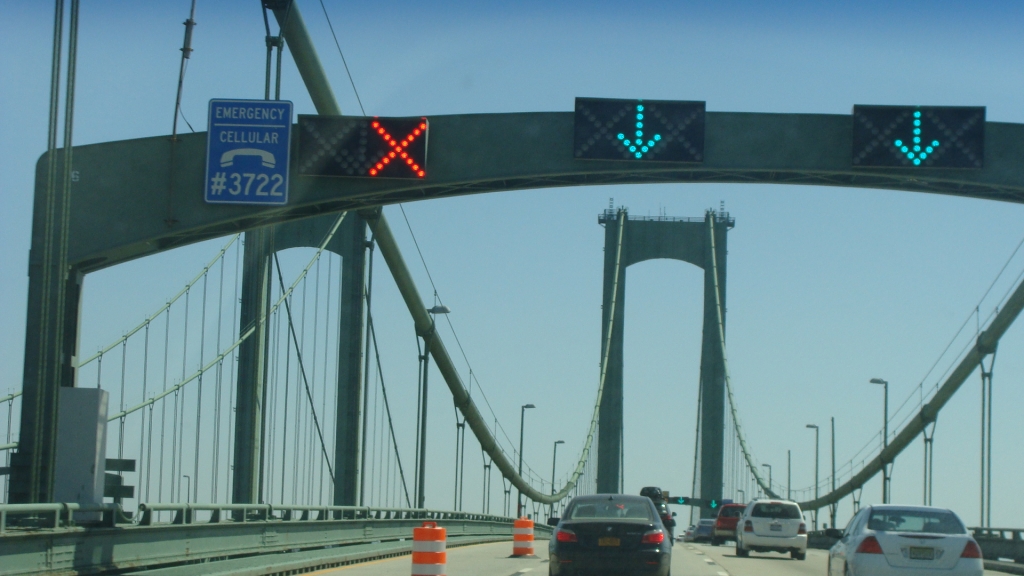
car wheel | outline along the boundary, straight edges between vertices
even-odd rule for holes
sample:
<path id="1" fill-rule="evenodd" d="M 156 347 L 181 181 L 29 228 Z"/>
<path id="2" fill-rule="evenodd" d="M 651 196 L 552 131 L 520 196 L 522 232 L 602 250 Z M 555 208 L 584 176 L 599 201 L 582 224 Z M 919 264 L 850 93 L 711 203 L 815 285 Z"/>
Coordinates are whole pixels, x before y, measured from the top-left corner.
<path id="1" fill-rule="evenodd" d="M 791 551 L 791 558 L 797 560 L 805 560 L 806 558 L 806 552 L 802 553 L 794 550 L 795 551 Z"/>
<path id="2" fill-rule="evenodd" d="M 741 558 L 745 558 L 749 556 L 749 551 L 743 548 L 737 543 L 735 551 L 736 556 Z"/>

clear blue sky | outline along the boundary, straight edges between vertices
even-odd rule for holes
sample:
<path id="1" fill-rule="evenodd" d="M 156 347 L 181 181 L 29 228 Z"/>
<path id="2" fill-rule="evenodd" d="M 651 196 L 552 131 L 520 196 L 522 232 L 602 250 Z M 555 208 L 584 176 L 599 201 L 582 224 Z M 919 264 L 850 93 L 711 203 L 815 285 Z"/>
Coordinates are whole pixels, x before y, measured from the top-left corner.
<path id="1" fill-rule="evenodd" d="M 491 403 L 509 432 L 516 431 L 520 404 L 534 402 L 526 433 L 528 462 L 540 471 L 549 471 L 551 441 L 565 439 L 561 463 L 574 459 L 583 438 L 598 377 L 603 229 L 595 221 L 611 197 L 634 213 L 697 216 L 722 201 L 738 222 L 729 239 L 728 352 L 742 420 L 757 458 L 784 475 L 787 448 L 793 450 L 793 486 L 812 483 L 813 437 L 804 424 L 837 418 L 837 460 L 844 463 L 876 434 L 881 420 L 881 390 L 866 383 L 873 376 L 889 379 L 894 407 L 911 395 L 1024 235 L 1024 206 L 915 193 L 814 187 L 700 184 L 532 190 L 407 204 L 405 208 L 443 300 Z M 1024 123 L 1021 31 L 1024 6 L 1015 2 L 852 2 L 689 2 L 361 3 L 324 0 L 368 115 L 403 115 L 572 110 L 574 96 L 705 100 L 709 111 L 849 113 L 853 104 L 983 105 L 989 121 Z M 690 486 L 699 353 L 702 283 L 700 270 L 678 262 L 653 261 L 629 269 L 626 308 L 626 490 L 654 483 L 683 494 Z M 75 131 L 76 145 L 157 135 L 170 132 L 186 0 L 159 3 L 83 2 Z M 7 256 L 0 261 L 0 394 L 20 387 L 34 162 L 45 149 L 52 7 L 47 3 L 9 3 L 0 30 L 0 170 L 3 174 L 0 237 Z M 264 33 L 258 3 L 199 1 L 192 61 L 185 82 L 183 113 L 197 131 L 204 130 L 208 99 L 263 97 Z M 87 279 L 81 350 L 88 353 L 122 334 L 189 280 L 224 242 L 217 240 L 96 273 Z M 1015 325 L 1001 344 L 995 373 L 994 524 L 1016 525 L 1024 510 L 1014 482 L 1024 471 L 1016 446 L 1024 431 L 1016 408 L 1024 404 L 1024 329 Z M 940 416 L 936 438 L 935 503 L 956 509 L 970 525 L 978 519 L 979 394 L 977 373 Z M 416 355 L 410 320 L 386 274 L 377 275 L 375 306 L 386 366 L 404 420 L 412 419 Z M 451 499 L 452 408 L 438 377 L 433 378 L 428 506 L 447 507 Z M 300 6 L 344 112 L 360 113 L 319 3 L 302 0 Z M 894 501 L 919 503 L 922 451 L 918 444 L 894 465 Z M 425 296 L 429 285 L 397 207 L 386 209 Z M 296 113 L 315 112 L 287 56 L 282 96 L 295 102 Z M 472 439 L 467 450 L 466 502 L 479 502 L 479 461 Z M 864 490 L 864 503 L 881 499 L 877 479 Z M 296 271 L 310 256 L 303 251 L 285 257 Z M 1013 279 L 1024 267 L 1020 253 L 1006 272 Z"/>

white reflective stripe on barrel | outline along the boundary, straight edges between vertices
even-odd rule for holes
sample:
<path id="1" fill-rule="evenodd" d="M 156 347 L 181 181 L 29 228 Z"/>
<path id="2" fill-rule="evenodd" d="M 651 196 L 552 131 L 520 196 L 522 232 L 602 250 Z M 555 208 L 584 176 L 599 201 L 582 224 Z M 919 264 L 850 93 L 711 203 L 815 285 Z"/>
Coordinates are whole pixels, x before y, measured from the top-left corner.
<path id="1" fill-rule="evenodd" d="M 445 564 L 412 564 L 412 576 L 445 576 Z"/>
<path id="2" fill-rule="evenodd" d="M 442 540 L 440 541 L 413 541 L 413 552 L 446 552 L 446 542 Z"/>
<path id="3" fill-rule="evenodd" d="M 514 528 L 513 530 L 513 534 L 527 534 L 532 535 L 534 532 L 533 528 Z"/>

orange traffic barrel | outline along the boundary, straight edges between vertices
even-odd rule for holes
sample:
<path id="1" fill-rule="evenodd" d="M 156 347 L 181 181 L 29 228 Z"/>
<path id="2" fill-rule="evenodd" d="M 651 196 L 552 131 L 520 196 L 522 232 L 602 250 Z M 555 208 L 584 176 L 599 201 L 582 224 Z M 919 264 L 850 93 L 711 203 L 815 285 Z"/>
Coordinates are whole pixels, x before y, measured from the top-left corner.
<path id="1" fill-rule="evenodd" d="M 413 528 L 412 576 L 444 576 L 446 572 L 446 529 L 437 527 L 436 522 L 424 522 L 421 528 Z"/>
<path id="2" fill-rule="evenodd" d="M 534 556 L 534 521 L 525 517 L 514 521 L 513 530 L 513 557 Z"/>

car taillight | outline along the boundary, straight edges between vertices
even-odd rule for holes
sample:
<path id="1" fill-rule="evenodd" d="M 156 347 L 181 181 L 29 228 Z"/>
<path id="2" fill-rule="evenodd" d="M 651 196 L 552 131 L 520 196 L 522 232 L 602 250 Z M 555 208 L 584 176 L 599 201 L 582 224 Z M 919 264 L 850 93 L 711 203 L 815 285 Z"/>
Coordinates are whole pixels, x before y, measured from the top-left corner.
<path id="1" fill-rule="evenodd" d="M 962 553 L 960 558 L 982 558 L 982 554 L 980 549 L 977 543 L 973 540 L 969 540 Z"/>
<path id="2" fill-rule="evenodd" d="M 753 531 L 752 521 L 748 520 L 746 520 L 744 526 L 744 531 L 747 532 L 753 532 L 754 530 Z"/>
<path id="3" fill-rule="evenodd" d="M 574 532 L 567 530 L 563 529 L 559 529 L 556 534 L 556 540 L 559 542 L 578 542 L 577 536 Z"/>
<path id="4" fill-rule="evenodd" d="M 799 526 L 798 531 L 798 535 L 803 535 L 807 534 L 806 525 L 805 523 L 801 523 Z"/>
<path id="5" fill-rule="evenodd" d="M 663 531 L 659 530 L 656 530 L 645 533 L 642 537 L 641 544 L 659 544 L 663 543 L 665 539 L 665 535 Z"/>
<path id="6" fill-rule="evenodd" d="M 872 554 L 883 554 L 883 551 L 877 539 L 873 536 L 869 536 L 860 543 L 857 549 L 857 553 Z"/>

